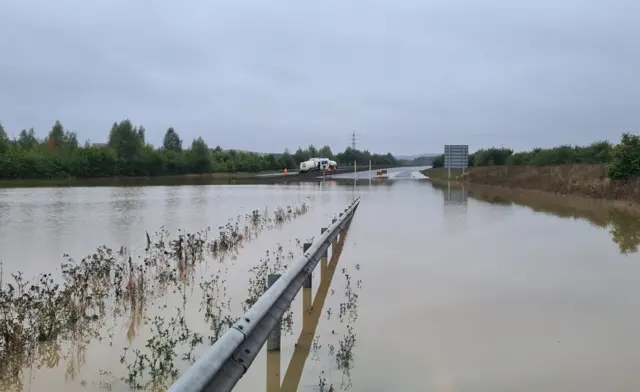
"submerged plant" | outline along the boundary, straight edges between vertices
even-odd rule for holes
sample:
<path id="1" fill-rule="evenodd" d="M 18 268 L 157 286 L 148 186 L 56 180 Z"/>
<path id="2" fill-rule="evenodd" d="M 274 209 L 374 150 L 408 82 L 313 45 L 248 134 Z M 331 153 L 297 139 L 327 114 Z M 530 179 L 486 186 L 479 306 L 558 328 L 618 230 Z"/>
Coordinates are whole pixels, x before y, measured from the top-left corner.
<path id="1" fill-rule="evenodd" d="M 54 279 L 53 274 L 43 274 L 27 281 L 20 272 L 5 278 L 0 263 L 0 382 L 3 388 L 22 390 L 22 369 L 31 366 L 56 367 L 62 357 L 67 363 L 66 377 L 73 380 L 84 363 L 86 346 L 93 340 L 112 339 L 104 343 L 112 344 L 115 330 L 120 323 L 126 325 L 126 339 L 132 343 L 146 324 L 145 313 L 149 306 L 164 307 L 159 301 L 170 291 L 181 293 L 182 305 L 175 317 L 154 317 L 150 326 L 153 335 L 142 348 L 127 348 L 121 358 L 129 375 L 124 379 L 130 386 L 160 388 L 175 377 L 179 361 L 193 362 L 195 358 L 194 351 L 205 339 L 209 345 L 215 342 L 233 323 L 230 313 L 230 301 L 226 296 L 225 280 L 217 274 L 210 280 L 194 285 L 195 265 L 213 260 L 223 261 L 226 255 L 235 256 L 242 245 L 258 236 L 262 231 L 276 228 L 281 220 L 288 221 L 307 211 L 308 205 L 280 208 L 285 214 L 277 218 L 256 210 L 222 227 L 216 235 L 209 228 L 192 233 L 179 231 L 173 239 L 163 227 L 156 233 L 145 232 L 145 246 L 140 254 L 123 247 L 114 250 L 102 245 L 93 254 L 78 261 L 65 254 L 61 268 L 61 279 Z M 188 327 L 184 315 L 184 307 L 194 286 L 202 291 L 201 307 L 204 319 L 209 327 L 209 334 L 197 333 Z M 106 325 L 106 317 L 113 317 L 113 325 Z"/>

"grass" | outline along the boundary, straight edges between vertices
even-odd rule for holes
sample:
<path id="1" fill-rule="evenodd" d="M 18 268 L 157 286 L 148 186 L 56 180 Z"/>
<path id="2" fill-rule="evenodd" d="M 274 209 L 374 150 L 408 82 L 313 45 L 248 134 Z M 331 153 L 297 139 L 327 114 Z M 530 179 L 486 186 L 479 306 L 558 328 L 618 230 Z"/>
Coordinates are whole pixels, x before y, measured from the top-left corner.
<path id="1" fill-rule="evenodd" d="M 475 168 L 459 177 L 458 180 L 473 183 L 504 186 L 515 188 L 539 190 L 566 195 L 571 195 L 610 200 L 625 200 L 637 203 L 640 199 L 640 178 L 628 180 L 610 180 L 607 176 L 605 165 L 559 165 L 557 166 L 503 166 Z"/>
<path id="2" fill-rule="evenodd" d="M 429 168 L 431 169 L 422 170 L 421 173 L 426 176 L 430 178 L 441 179 L 449 179 L 449 169 L 441 168 Z M 462 169 L 451 169 L 451 180 L 455 180 L 456 177 L 462 174 Z"/>
<path id="3" fill-rule="evenodd" d="M 531 166 L 501 166 L 475 167 L 456 177 L 457 181 L 468 183 L 551 192 L 563 195 L 569 195 L 601 199 L 628 201 L 636 204 L 640 199 L 640 178 L 625 180 L 610 180 L 607 176 L 605 165 L 574 164 L 576 165 Z M 434 178 L 442 178 L 442 172 L 447 169 L 430 169 Z M 422 172 L 429 177 L 429 170 Z"/>

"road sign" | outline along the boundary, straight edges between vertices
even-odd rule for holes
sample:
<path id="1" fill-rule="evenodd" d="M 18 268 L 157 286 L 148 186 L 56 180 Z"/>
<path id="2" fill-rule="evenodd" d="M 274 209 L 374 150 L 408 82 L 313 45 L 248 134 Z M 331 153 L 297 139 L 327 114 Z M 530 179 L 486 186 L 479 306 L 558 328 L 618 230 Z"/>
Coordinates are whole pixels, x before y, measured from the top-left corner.
<path id="1" fill-rule="evenodd" d="M 466 169 L 468 166 L 468 145 L 445 145 L 444 160 L 444 167 L 450 169 L 452 168 L 457 169 Z"/>

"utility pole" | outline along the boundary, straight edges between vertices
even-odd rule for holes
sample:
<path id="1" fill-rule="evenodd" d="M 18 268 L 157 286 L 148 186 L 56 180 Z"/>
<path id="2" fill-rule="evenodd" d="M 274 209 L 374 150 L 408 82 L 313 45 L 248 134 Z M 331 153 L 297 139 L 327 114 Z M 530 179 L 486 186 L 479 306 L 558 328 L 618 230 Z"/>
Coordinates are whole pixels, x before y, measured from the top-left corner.
<path id="1" fill-rule="evenodd" d="M 358 140 L 358 136 L 355 131 L 356 130 L 353 130 L 351 136 L 351 148 L 355 150 L 356 148 L 356 144 Z"/>

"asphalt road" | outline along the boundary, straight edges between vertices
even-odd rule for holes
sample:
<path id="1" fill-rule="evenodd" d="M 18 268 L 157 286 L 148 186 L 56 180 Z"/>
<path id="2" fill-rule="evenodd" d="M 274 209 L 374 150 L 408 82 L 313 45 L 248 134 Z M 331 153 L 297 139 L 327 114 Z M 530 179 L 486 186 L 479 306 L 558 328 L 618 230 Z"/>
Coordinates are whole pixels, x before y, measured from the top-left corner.
<path id="1" fill-rule="evenodd" d="M 302 173 L 301 173 L 296 170 L 290 170 L 287 176 L 301 176 L 314 178 L 315 177 L 320 177 L 323 175 L 318 171 Z M 255 176 L 258 177 L 277 177 L 282 176 L 285 174 L 282 172 L 278 172 L 276 173 L 259 174 Z M 344 173 L 348 172 L 347 169 L 338 169 L 339 174 L 340 173 Z"/>
<path id="2" fill-rule="evenodd" d="M 398 180 L 425 179 L 426 177 L 419 172 L 429 167 L 427 166 L 421 166 L 419 167 L 409 167 L 391 168 L 387 169 L 387 175 L 389 179 Z M 380 169 L 369 171 L 363 171 L 355 173 L 356 179 L 360 180 L 373 178 L 377 178 L 377 173 Z M 354 178 L 354 172 L 350 172 L 348 173 L 343 173 L 325 176 L 334 179 L 343 179 L 345 180 Z"/>
<path id="3" fill-rule="evenodd" d="M 354 172 L 348 169 L 339 169 L 339 173 L 333 174 L 325 173 L 324 177 L 318 172 L 300 173 L 296 171 L 290 171 L 288 175 L 281 173 L 277 173 L 261 174 L 246 181 L 254 183 L 260 177 L 261 181 L 274 182 L 294 182 L 315 181 L 322 178 L 326 179 L 343 180 L 353 180 L 354 176 Z M 430 166 L 420 166 L 418 167 L 405 167 L 387 168 L 387 175 L 389 179 L 396 180 L 401 180 L 422 179 L 427 178 L 419 172 Z M 377 172 L 384 169 L 376 168 L 377 169 L 356 171 L 356 180 L 365 180 L 377 178 Z M 238 179 L 234 182 L 241 182 L 242 180 Z"/>

